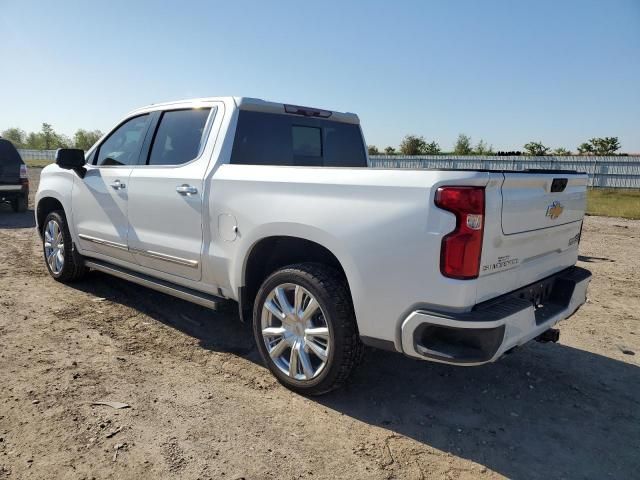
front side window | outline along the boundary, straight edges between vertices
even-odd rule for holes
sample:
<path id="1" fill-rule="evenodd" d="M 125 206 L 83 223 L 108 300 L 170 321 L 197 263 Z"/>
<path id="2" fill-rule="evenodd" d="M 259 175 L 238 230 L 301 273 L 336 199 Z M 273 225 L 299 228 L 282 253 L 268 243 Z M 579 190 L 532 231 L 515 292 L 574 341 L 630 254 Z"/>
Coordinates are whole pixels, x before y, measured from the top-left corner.
<path id="1" fill-rule="evenodd" d="M 203 135 L 210 109 L 198 109 L 167 111 L 162 114 L 150 153 L 148 161 L 148 165 L 178 165 L 186 163 L 196 158 L 200 150 Z"/>
<path id="2" fill-rule="evenodd" d="M 149 114 L 145 114 L 131 119 L 127 121 L 114 131 L 100 146 L 98 150 L 96 164 L 98 166 L 111 166 L 134 165 L 138 164 L 138 159 L 143 141 L 149 125 Z"/>

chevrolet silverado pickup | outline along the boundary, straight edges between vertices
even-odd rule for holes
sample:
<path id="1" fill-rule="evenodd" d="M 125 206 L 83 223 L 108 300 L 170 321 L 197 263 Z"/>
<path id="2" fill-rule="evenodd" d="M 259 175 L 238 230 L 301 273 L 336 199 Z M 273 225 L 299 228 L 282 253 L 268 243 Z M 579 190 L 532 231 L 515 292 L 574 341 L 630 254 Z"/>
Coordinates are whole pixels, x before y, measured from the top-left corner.
<path id="1" fill-rule="evenodd" d="M 503 171 L 371 169 L 357 115 L 239 97 L 223 97 L 152 105 L 131 112 L 87 152 L 71 149 L 58 150 L 56 162 L 43 170 L 36 198 L 36 220 L 47 269 L 53 278 L 64 283 L 80 279 L 87 270 L 98 270 L 213 309 L 224 300 L 238 302 L 240 320 L 252 322 L 257 349 L 269 370 L 288 388 L 309 395 L 325 393 L 342 384 L 356 366 L 365 345 L 396 351 L 415 358 L 457 365 L 478 365 L 490 362 L 550 330 L 557 323 L 573 314 L 585 301 L 590 273 L 576 265 L 586 198 L 587 175 L 568 171 Z"/>

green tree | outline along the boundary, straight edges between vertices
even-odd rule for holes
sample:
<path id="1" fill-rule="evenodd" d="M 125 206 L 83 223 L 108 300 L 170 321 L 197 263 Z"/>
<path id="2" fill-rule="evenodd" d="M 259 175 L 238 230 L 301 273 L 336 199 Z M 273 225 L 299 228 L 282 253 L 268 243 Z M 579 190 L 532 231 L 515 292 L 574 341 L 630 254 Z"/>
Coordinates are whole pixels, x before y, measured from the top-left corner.
<path id="1" fill-rule="evenodd" d="M 379 155 L 380 152 L 379 151 L 377 147 L 373 145 L 369 145 L 368 148 L 368 154 L 371 155 Z"/>
<path id="2" fill-rule="evenodd" d="M 102 132 L 98 130 L 88 131 L 83 129 L 79 129 L 74 133 L 73 143 L 75 148 L 78 148 L 86 151 L 94 145 L 101 136 L 102 138 Z"/>
<path id="3" fill-rule="evenodd" d="M 474 149 L 473 153 L 479 155 L 489 155 L 494 153 L 492 145 L 488 145 L 482 138 L 476 145 L 475 149 Z"/>
<path id="4" fill-rule="evenodd" d="M 594 153 L 594 150 L 593 145 L 587 142 L 584 142 L 577 147 L 578 153 L 582 155 L 589 155 Z"/>
<path id="5" fill-rule="evenodd" d="M 70 138 L 62 134 L 56 133 L 51 124 L 43 123 L 41 131 L 37 135 L 39 139 L 37 143 L 41 146 L 37 148 L 48 150 L 71 147 L 73 143 Z"/>
<path id="6" fill-rule="evenodd" d="M 70 148 L 74 146 L 74 142 L 67 136 L 62 134 L 56 134 L 54 141 L 54 145 L 53 147 L 54 149 L 61 148 Z"/>
<path id="7" fill-rule="evenodd" d="M 400 152 L 404 155 L 421 155 L 426 153 L 427 143 L 423 136 L 410 135 L 406 135 L 400 145 Z"/>
<path id="8" fill-rule="evenodd" d="M 454 155 L 469 155 L 473 153 L 473 150 L 471 144 L 471 138 L 464 134 L 459 134 L 458 138 L 454 147 Z"/>
<path id="9" fill-rule="evenodd" d="M 25 144 L 25 148 L 32 149 L 44 149 L 43 141 L 40 133 L 33 132 L 29 132 L 26 137 Z"/>
<path id="10" fill-rule="evenodd" d="M 544 156 L 549 152 L 550 148 L 543 145 L 542 142 L 529 142 L 522 147 L 525 149 L 526 154 L 536 156 Z"/>
<path id="11" fill-rule="evenodd" d="M 558 147 L 560 148 L 556 148 L 552 153 L 557 156 L 566 156 L 571 155 L 571 152 L 568 150 L 562 147 Z"/>
<path id="12" fill-rule="evenodd" d="M 53 149 L 56 139 L 56 134 L 51 124 L 46 123 L 42 123 L 41 136 L 43 144 L 43 148 L 48 150 L 49 149 Z"/>
<path id="13" fill-rule="evenodd" d="M 396 153 L 396 151 L 394 147 L 388 146 L 384 149 L 386 155 L 395 155 Z"/>
<path id="14" fill-rule="evenodd" d="M 441 150 L 438 143 L 434 141 L 431 141 L 433 142 L 427 144 L 425 148 L 425 154 L 432 155 L 436 155 L 441 153 Z"/>
<path id="15" fill-rule="evenodd" d="M 0 135 L 0 137 L 10 141 L 16 148 L 24 148 L 26 140 L 26 133 L 24 130 L 17 128 L 10 128 L 3 131 Z"/>
<path id="16" fill-rule="evenodd" d="M 618 137 L 597 137 L 589 140 L 589 143 L 592 145 L 594 153 L 597 155 L 613 155 L 616 151 L 620 149 L 620 145 Z"/>

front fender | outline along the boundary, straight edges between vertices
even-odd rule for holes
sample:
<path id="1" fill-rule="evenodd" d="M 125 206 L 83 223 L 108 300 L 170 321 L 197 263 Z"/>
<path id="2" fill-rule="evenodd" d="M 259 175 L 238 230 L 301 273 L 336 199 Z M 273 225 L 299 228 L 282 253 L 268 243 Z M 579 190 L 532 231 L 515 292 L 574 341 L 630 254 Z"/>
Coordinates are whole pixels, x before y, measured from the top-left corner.
<path id="1" fill-rule="evenodd" d="M 34 212 L 37 229 L 39 233 L 41 229 L 39 222 L 38 213 L 42 199 L 52 198 L 58 201 L 62 206 L 68 221 L 68 225 L 73 239 L 76 240 L 75 229 L 71 220 L 72 210 L 72 203 L 71 201 L 75 174 L 69 171 L 61 169 L 56 165 L 49 165 L 43 169 L 35 199 L 35 210 Z"/>

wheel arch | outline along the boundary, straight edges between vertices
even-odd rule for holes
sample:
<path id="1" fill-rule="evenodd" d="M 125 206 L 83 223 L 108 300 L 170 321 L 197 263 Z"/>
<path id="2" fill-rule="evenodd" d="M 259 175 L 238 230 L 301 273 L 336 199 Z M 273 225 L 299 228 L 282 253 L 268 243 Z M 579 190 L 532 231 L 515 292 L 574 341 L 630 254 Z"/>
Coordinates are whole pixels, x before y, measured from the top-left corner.
<path id="1" fill-rule="evenodd" d="M 67 218 L 68 220 L 68 216 L 65 210 L 62 202 L 55 196 L 48 195 L 39 198 L 36 206 L 36 213 L 35 211 L 37 229 L 40 236 L 42 236 L 42 226 L 45 219 L 50 212 L 57 210 L 62 210 Z"/>
<path id="2" fill-rule="evenodd" d="M 256 296 L 260 286 L 267 277 L 276 270 L 288 265 L 309 262 L 318 263 L 329 266 L 335 269 L 346 279 L 349 290 L 348 294 L 353 304 L 353 300 L 349 283 L 349 276 L 341 261 L 329 248 L 313 240 L 297 236 L 287 235 L 272 235 L 260 239 L 254 243 L 248 251 L 242 266 L 241 285 L 238 289 L 238 300 L 241 319 L 244 321 L 251 318 L 251 313 Z"/>

